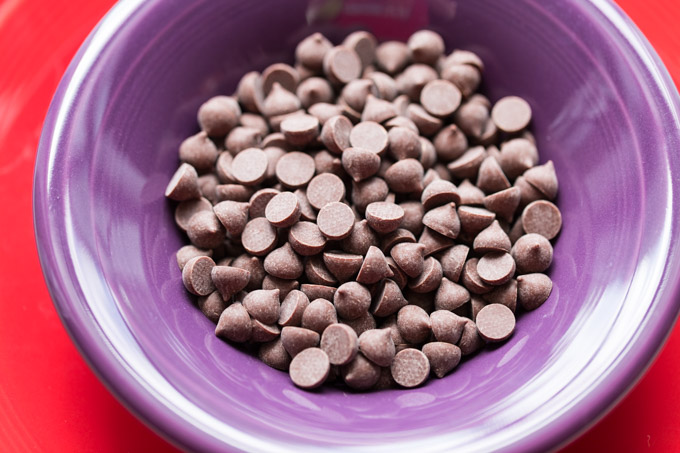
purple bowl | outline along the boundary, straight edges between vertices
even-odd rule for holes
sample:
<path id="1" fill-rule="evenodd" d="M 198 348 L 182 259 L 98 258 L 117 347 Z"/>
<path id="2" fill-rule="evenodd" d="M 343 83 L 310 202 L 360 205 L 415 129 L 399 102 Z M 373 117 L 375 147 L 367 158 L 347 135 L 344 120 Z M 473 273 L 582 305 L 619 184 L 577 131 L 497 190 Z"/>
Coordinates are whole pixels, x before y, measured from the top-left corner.
<path id="1" fill-rule="evenodd" d="M 132 411 L 172 442 L 191 450 L 309 451 L 332 446 L 355 450 L 394 451 L 543 451 L 565 442 L 610 408 L 645 370 L 669 332 L 680 309 L 680 218 L 679 98 L 671 80 L 646 40 L 616 6 L 604 0 L 522 1 L 502 2 L 475 0 L 390 3 L 345 1 L 346 15 L 363 8 L 354 18 L 308 24 L 332 11 L 304 1 L 129 1 L 118 3 L 85 42 L 61 82 L 46 119 L 36 166 L 34 199 L 35 225 L 42 267 L 57 308 L 74 341 L 101 379 Z M 368 27 L 385 39 L 412 31 L 396 25 L 415 7 L 430 27 L 442 32 L 449 46 L 475 50 L 485 59 L 487 92 L 493 100 L 510 93 L 528 98 L 535 112 L 534 130 L 543 159 L 553 159 L 559 174 L 564 227 L 555 247 L 552 296 L 540 309 L 522 316 L 511 340 L 464 363 L 455 373 L 417 389 L 358 394 L 332 389 L 308 392 L 295 389 L 288 377 L 214 337 L 212 324 L 188 302 L 173 255 L 183 240 L 172 220 L 172 208 L 162 193 L 176 165 L 179 141 L 196 130 L 195 111 L 209 95 L 232 92 L 240 74 L 280 59 L 291 59 L 294 42 L 317 28 L 338 41 L 350 25 Z"/>

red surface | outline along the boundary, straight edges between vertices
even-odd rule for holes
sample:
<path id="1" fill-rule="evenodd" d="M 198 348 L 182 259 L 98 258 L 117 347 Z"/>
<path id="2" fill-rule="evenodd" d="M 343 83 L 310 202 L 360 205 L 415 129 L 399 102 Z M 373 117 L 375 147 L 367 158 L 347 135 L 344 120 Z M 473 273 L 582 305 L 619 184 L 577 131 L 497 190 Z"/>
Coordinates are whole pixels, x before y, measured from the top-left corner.
<path id="1" fill-rule="evenodd" d="M 0 244 L 0 442 L 2 452 L 84 452 L 169 452 L 175 450 L 142 424 L 112 397 L 89 369 L 68 337 L 58 318 L 42 278 L 32 228 L 31 192 L 34 161 L 43 119 L 54 91 L 68 63 L 88 33 L 114 2 L 110 0 L 0 0 L 0 208 L 0 229 L 4 238 Z M 565 449 L 561 453 L 612 451 L 680 451 L 680 386 L 676 377 L 680 374 L 680 329 L 679 325 L 646 375 L 619 405 L 602 420 Z M 620 0 L 620 4 L 635 21 L 658 51 L 676 81 L 680 81 L 680 37 L 675 24 L 680 21 L 680 3 L 675 0 Z"/>

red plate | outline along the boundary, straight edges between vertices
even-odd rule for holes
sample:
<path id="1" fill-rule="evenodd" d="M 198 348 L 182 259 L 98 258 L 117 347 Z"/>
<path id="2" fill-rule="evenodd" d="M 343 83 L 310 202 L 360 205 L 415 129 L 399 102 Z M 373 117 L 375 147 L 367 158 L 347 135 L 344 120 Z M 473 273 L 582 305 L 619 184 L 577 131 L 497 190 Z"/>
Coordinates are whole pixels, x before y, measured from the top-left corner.
<path id="1" fill-rule="evenodd" d="M 0 246 L 0 450 L 7 452 L 95 451 L 100 452 L 167 452 L 175 450 L 142 424 L 112 397 L 89 369 L 66 334 L 52 305 L 40 271 L 32 228 L 31 191 L 34 160 L 43 119 L 53 93 L 68 63 L 88 33 L 114 2 L 109 0 L 0 0 L 0 199 L 0 230 L 4 234 Z M 642 380 L 611 413 L 565 449 L 563 453 L 614 451 L 680 451 L 680 387 L 676 384 L 680 369 L 680 328 L 676 328 L 659 357 Z M 680 22 L 680 3 L 675 0 L 620 0 L 621 6 L 635 21 L 656 48 L 676 81 L 680 81 L 680 37 L 676 24 Z"/>

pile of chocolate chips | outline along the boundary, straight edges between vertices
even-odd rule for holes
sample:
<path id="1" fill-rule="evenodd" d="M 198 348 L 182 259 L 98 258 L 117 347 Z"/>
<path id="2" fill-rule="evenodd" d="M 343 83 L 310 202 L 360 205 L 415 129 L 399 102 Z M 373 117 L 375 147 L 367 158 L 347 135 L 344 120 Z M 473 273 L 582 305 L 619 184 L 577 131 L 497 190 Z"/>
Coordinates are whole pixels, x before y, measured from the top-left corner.
<path id="1" fill-rule="evenodd" d="M 552 241 L 561 229 L 561 213 L 553 203 L 559 189 L 552 161 L 541 165 L 533 136 L 528 130 L 532 113 L 528 102 L 516 96 L 504 97 L 494 104 L 477 92 L 485 66 L 475 53 L 457 49 L 446 56 L 443 37 L 426 29 L 413 34 L 406 43 L 391 41 L 380 44 L 366 31 L 352 33 L 337 47 L 320 34 L 312 34 L 297 45 L 295 67 L 280 62 L 243 76 L 234 95 L 212 97 L 198 111 L 199 133 L 186 139 L 179 148 L 180 166 L 167 187 L 166 196 L 178 202 L 174 217 L 191 242 L 176 253 L 186 290 L 197 296 L 197 307 L 216 324 L 215 334 L 229 342 L 257 344 L 260 360 L 277 369 L 288 370 L 294 384 L 307 390 L 332 381 L 360 390 L 419 386 L 432 374 L 440 378 L 487 343 L 504 341 L 514 333 L 516 312 L 538 308 L 551 294 L 552 282 L 544 273 L 552 262 Z"/>

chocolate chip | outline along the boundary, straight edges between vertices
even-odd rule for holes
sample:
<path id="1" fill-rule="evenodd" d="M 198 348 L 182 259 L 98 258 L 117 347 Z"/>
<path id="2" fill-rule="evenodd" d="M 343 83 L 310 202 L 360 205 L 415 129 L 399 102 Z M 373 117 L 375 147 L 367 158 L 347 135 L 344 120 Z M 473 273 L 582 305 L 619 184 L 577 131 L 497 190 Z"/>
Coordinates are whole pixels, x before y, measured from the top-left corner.
<path id="1" fill-rule="evenodd" d="M 515 324 L 515 317 L 511 310 L 506 306 L 499 304 L 489 304 L 480 310 L 476 317 L 476 323 L 479 334 L 482 338 L 488 342 L 498 342 L 503 341 L 509 337 L 514 332 Z"/>
<path id="2" fill-rule="evenodd" d="M 210 173 L 211 174 L 207 174 L 199 176 L 197 181 L 201 197 L 203 197 L 211 202 L 215 202 L 216 199 L 215 194 L 215 190 L 217 186 L 220 182 L 218 177 L 214 174 Z M 228 154 L 227 152 L 222 154 Z"/>
<path id="3" fill-rule="evenodd" d="M 384 236 L 381 244 L 381 248 L 385 253 L 389 253 L 394 245 L 399 243 L 408 242 L 415 243 L 416 241 L 415 235 L 410 231 L 403 228 L 399 228 Z"/>
<path id="4" fill-rule="evenodd" d="M 421 91 L 420 102 L 427 112 L 436 117 L 446 117 L 452 114 L 460 105 L 462 97 L 460 90 L 453 84 L 449 81 L 438 79 L 430 82 L 425 85 Z"/>
<path id="5" fill-rule="evenodd" d="M 352 361 L 341 369 L 344 381 L 351 388 L 358 390 L 367 390 L 374 386 L 380 377 L 380 367 L 379 367 L 364 357 L 360 352 Z"/>
<path id="6" fill-rule="evenodd" d="M 492 290 L 492 286 L 486 283 L 480 278 L 477 270 L 478 260 L 477 258 L 471 258 L 465 263 L 461 277 L 461 282 L 472 294 L 483 294 Z"/>
<path id="7" fill-rule="evenodd" d="M 439 256 L 439 260 L 442 265 L 444 275 L 450 280 L 454 282 L 458 281 L 469 252 L 469 247 L 462 244 L 458 244 L 448 249 Z"/>
<path id="8" fill-rule="evenodd" d="M 258 358 L 271 367 L 279 370 L 286 371 L 289 369 L 291 358 L 283 346 L 281 339 L 277 339 L 267 343 L 262 343 L 258 351 Z"/>
<path id="9" fill-rule="evenodd" d="M 212 204 L 206 198 L 200 197 L 202 198 L 197 198 L 183 201 L 178 204 L 175 210 L 174 218 L 177 225 L 185 231 L 191 218 L 195 214 L 202 211 L 212 211 Z"/>
<path id="10" fill-rule="evenodd" d="M 301 289 L 298 281 L 278 278 L 271 275 L 267 274 L 262 281 L 262 289 L 268 290 L 279 289 L 280 299 L 285 298 L 290 292 L 299 288 Z"/>
<path id="11" fill-rule="evenodd" d="M 179 157 L 181 161 L 194 167 L 199 172 L 205 172 L 210 170 L 213 166 L 218 156 L 218 152 L 215 145 L 205 132 L 202 131 L 186 139 L 180 144 L 179 151 Z"/>
<path id="12" fill-rule="evenodd" d="M 551 279 L 547 275 L 539 273 L 532 273 L 523 275 L 517 277 L 517 298 L 521 306 L 526 310 L 533 310 L 539 307 L 547 300 L 551 293 L 553 285 Z"/>
<path id="13" fill-rule="evenodd" d="M 259 190 L 252 195 L 249 201 L 249 205 L 248 216 L 252 219 L 259 217 L 264 217 L 266 207 L 270 200 L 275 196 L 281 192 L 277 190 L 270 188 L 265 188 Z"/>
<path id="14" fill-rule="evenodd" d="M 387 101 L 394 102 L 397 100 L 399 92 L 396 82 L 391 76 L 385 73 L 377 71 L 374 71 L 364 76 L 373 82 L 376 87 L 378 92 L 377 97 L 378 97 Z M 395 109 L 399 112 L 396 104 L 394 104 Z"/>
<path id="15" fill-rule="evenodd" d="M 246 251 L 252 255 L 261 256 L 266 255 L 276 247 L 277 236 L 275 227 L 264 217 L 259 217 L 249 221 L 246 225 L 241 236 L 241 242 Z"/>
<path id="16" fill-rule="evenodd" d="M 357 282 L 347 282 L 339 286 L 335 294 L 333 301 L 338 314 L 341 317 L 349 320 L 358 318 L 367 312 L 371 304 L 371 295 L 366 287 Z"/>
<path id="17" fill-rule="evenodd" d="M 391 372 L 394 379 L 399 385 L 408 388 L 412 388 L 422 384 L 429 377 L 430 371 L 430 364 L 426 355 L 422 352 L 413 348 L 406 348 L 397 353 L 391 365 Z"/>
<path id="18" fill-rule="evenodd" d="M 208 136 L 219 137 L 224 136 L 234 127 L 238 124 L 241 111 L 240 107 L 234 98 L 225 96 L 215 96 L 202 104 L 198 111 L 197 117 L 200 127 Z"/>
<path id="19" fill-rule="evenodd" d="M 279 159 L 276 166 L 276 175 L 279 181 L 287 187 L 294 188 L 298 188 L 307 184 L 313 178 L 315 171 L 315 164 L 314 160 L 310 155 L 300 152 L 289 152 Z"/>
<path id="20" fill-rule="evenodd" d="M 212 257 L 213 251 L 198 248 L 192 245 L 187 245 L 180 248 L 176 253 L 177 264 L 182 271 L 188 261 L 196 257 L 205 256 Z"/>
<path id="21" fill-rule="evenodd" d="M 307 110 L 308 114 L 316 117 L 321 125 L 324 126 L 329 119 L 338 115 L 342 115 L 344 109 L 339 105 L 320 102 L 310 106 Z M 323 131 L 319 137 L 320 138 L 322 137 Z M 350 125 L 351 128 L 351 122 Z"/>
<path id="22" fill-rule="evenodd" d="M 292 357 L 294 357 L 306 349 L 317 347 L 320 341 L 320 336 L 318 332 L 303 328 L 291 326 L 285 326 L 281 331 L 281 339 L 282 345 L 287 353 Z"/>
<path id="23" fill-rule="evenodd" d="M 278 82 L 273 82 L 273 86 L 267 96 L 264 100 L 262 109 L 262 113 L 271 119 L 271 118 L 298 111 L 300 109 L 301 105 L 300 101 L 295 94 L 285 88 Z"/>
<path id="24" fill-rule="evenodd" d="M 463 155 L 448 164 L 447 167 L 453 176 L 460 179 L 472 178 L 476 178 L 481 164 L 486 157 L 486 150 L 481 146 L 477 146 L 468 149 Z"/>
<path id="25" fill-rule="evenodd" d="M 267 123 L 266 119 L 259 115 L 251 113 L 243 113 L 240 117 L 239 124 L 244 127 L 258 130 L 262 135 L 266 135 L 270 132 L 268 123 Z"/>
<path id="26" fill-rule="evenodd" d="M 267 273 L 275 277 L 290 280 L 294 280 L 298 278 L 302 275 L 304 269 L 302 260 L 293 250 L 289 243 L 285 243 L 282 247 L 274 250 L 268 254 L 264 260 L 264 267 Z"/>
<path id="27" fill-rule="evenodd" d="M 441 282 L 435 296 L 434 303 L 435 310 L 447 310 L 452 311 L 462 306 L 470 300 L 470 294 L 466 288 L 444 277 Z"/>
<path id="28" fill-rule="evenodd" d="M 397 316 L 397 323 L 400 334 L 406 342 L 416 344 L 426 341 L 431 332 L 431 324 L 430 319 L 426 311 L 419 307 L 414 305 L 407 305 L 400 309 Z"/>
<path id="29" fill-rule="evenodd" d="M 341 283 L 351 279 L 355 275 L 357 274 L 363 262 L 363 258 L 361 255 L 357 255 L 340 252 L 325 252 L 323 255 L 323 261 L 328 269 Z"/>
<path id="30" fill-rule="evenodd" d="M 413 102 L 419 102 L 421 91 L 426 84 L 434 80 L 438 79 L 438 74 L 432 67 L 425 64 L 412 64 L 405 69 L 402 73 L 397 76 L 396 82 L 400 92 L 408 96 L 409 100 Z"/>
<path id="31" fill-rule="evenodd" d="M 418 202 L 413 201 L 411 202 L 405 202 L 398 205 L 404 210 L 404 217 L 400 226 L 410 231 L 415 235 L 419 235 L 422 231 L 423 228 L 422 221 L 425 211 L 423 204 Z"/>
<path id="32" fill-rule="evenodd" d="M 300 219 L 307 221 L 316 221 L 316 213 L 310 204 L 306 195 L 306 191 L 303 189 L 297 189 L 294 193 L 298 199 L 298 202 L 300 206 L 301 215 Z"/>
<path id="33" fill-rule="evenodd" d="M 457 344 L 461 337 L 467 320 L 445 309 L 438 309 L 430 314 L 432 332 L 437 341 L 453 344 Z"/>
<path id="34" fill-rule="evenodd" d="M 322 385 L 330 373 L 330 363 L 327 354 L 319 348 L 307 348 L 295 356 L 291 361 L 289 371 L 291 379 L 296 386 L 305 389 L 312 389 Z"/>
<path id="35" fill-rule="evenodd" d="M 233 155 L 235 155 L 246 149 L 253 148 L 258 148 L 262 139 L 262 132 L 256 129 L 247 127 L 236 127 L 231 130 L 225 141 L 226 149 Z"/>
<path id="36" fill-rule="evenodd" d="M 381 367 L 389 367 L 395 355 L 395 346 L 391 337 L 390 329 L 371 329 L 362 333 L 359 339 L 359 348 L 362 354 L 373 363 Z"/>
<path id="37" fill-rule="evenodd" d="M 313 105 L 321 102 L 328 103 L 333 102 L 334 98 L 333 88 L 327 80 L 319 77 L 310 77 L 299 84 L 296 91 L 296 94 L 300 101 L 303 108 L 307 109 Z M 282 128 L 282 132 L 285 132 L 283 125 Z M 318 117 L 317 119 L 317 127 L 318 125 Z"/>
<path id="38" fill-rule="evenodd" d="M 431 342 L 423 346 L 422 353 L 428 358 L 432 372 L 439 378 L 442 378 L 457 366 L 460 362 L 462 354 L 460 348 L 456 345 L 445 342 Z"/>
<path id="39" fill-rule="evenodd" d="M 377 43 L 375 36 L 368 32 L 364 31 L 357 31 L 348 35 L 343 41 L 343 45 L 355 51 L 360 58 L 363 68 L 373 63 L 375 59 Z"/>
<path id="40" fill-rule="evenodd" d="M 531 119 L 532 113 L 531 108 L 525 100 L 516 96 L 508 96 L 497 101 L 492 110 L 491 114 L 494 122 L 497 127 L 504 132 L 513 133 L 518 132 L 527 127 Z"/>
<path id="41" fill-rule="evenodd" d="M 507 178 L 504 174 L 500 166 L 495 158 L 489 156 L 484 159 L 480 166 L 477 179 L 477 187 L 486 193 L 489 194 L 509 188 L 510 184 Z"/>
<path id="42" fill-rule="evenodd" d="M 242 202 L 248 202 L 250 198 L 254 193 L 253 189 L 239 184 L 222 184 L 215 187 L 215 191 L 214 202 L 218 202 L 228 200 Z"/>
<path id="43" fill-rule="evenodd" d="M 357 148 L 368 150 L 376 154 L 382 154 L 387 148 L 389 142 L 388 133 L 383 126 L 374 121 L 362 121 L 353 127 L 350 133 L 349 140 L 351 146 Z"/>
<path id="44" fill-rule="evenodd" d="M 544 200 L 539 200 L 531 203 L 525 207 L 521 218 L 524 231 L 528 233 L 537 233 L 549 239 L 556 237 L 560 230 L 562 225 L 562 218 L 559 209 L 551 202 Z"/>
<path id="45" fill-rule="evenodd" d="M 212 211 L 200 211 L 192 216 L 187 226 L 187 234 L 192 244 L 199 248 L 210 249 L 217 247 L 224 241 L 226 234 L 224 228 Z"/>
<path id="46" fill-rule="evenodd" d="M 237 293 L 242 290 L 248 285 L 250 277 L 250 272 L 244 269 L 228 266 L 215 266 L 211 269 L 210 276 L 215 288 L 217 289 L 222 296 L 224 300 L 228 300 Z"/>
<path id="47" fill-rule="evenodd" d="M 354 214 L 349 206 L 340 202 L 333 202 L 326 205 L 319 211 L 317 219 L 317 224 L 322 233 L 329 239 L 333 240 L 337 240 L 345 238 L 350 235 L 355 221 Z"/>
<path id="48" fill-rule="evenodd" d="M 352 130 L 352 123 L 344 116 L 339 115 L 329 118 L 324 124 L 320 136 L 321 140 L 328 150 L 337 154 L 341 154 L 344 150 L 350 146 L 350 134 Z"/>
<path id="49" fill-rule="evenodd" d="M 436 32 L 429 30 L 420 30 L 411 35 L 407 43 L 413 61 L 417 63 L 424 63 L 430 65 L 435 65 L 444 52 L 445 46 L 442 37 Z"/>
<path id="50" fill-rule="evenodd" d="M 389 279 L 385 279 L 377 296 L 370 311 L 376 316 L 386 317 L 399 311 L 404 306 L 408 304 L 401 291 L 397 283 Z"/>
<path id="51" fill-rule="evenodd" d="M 352 202 L 357 209 L 362 213 L 370 203 L 381 201 L 384 201 L 388 194 L 389 190 L 387 183 L 382 178 L 376 177 L 371 177 L 361 181 L 353 181 L 351 195 Z"/>
<path id="52" fill-rule="evenodd" d="M 509 238 L 505 232 L 501 227 L 498 221 L 494 220 L 489 226 L 480 232 L 474 240 L 473 246 L 474 252 L 485 253 L 494 251 L 501 252 L 509 252 L 511 248 L 511 243 Z"/>
<path id="53" fill-rule="evenodd" d="M 418 137 L 421 144 L 421 153 L 419 159 L 425 170 L 431 169 L 437 162 L 437 154 L 434 146 L 431 141 L 424 137 Z"/>
<path id="54" fill-rule="evenodd" d="M 358 79 L 350 82 L 344 87 L 341 93 L 341 100 L 357 112 L 361 112 L 364 108 L 368 94 L 378 95 L 378 91 L 376 86 L 371 80 L 365 79 Z"/>
<path id="55" fill-rule="evenodd" d="M 330 286 L 318 284 L 311 284 L 308 283 L 300 285 L 300 290 L 311 300 L 322 299 L 329 300 L 333 300 L 335 293 L 337 289 L 335 286 Z"/>
<path id="56" fill-rule="evenodd" d="M 460 349 L 463 356 L 469 355 L 484 347 L 484 340 L 480 336 L 476 324 L 472 320 L 466 319 L 461 337 L 458 343 Z"/>
<path id="57" fill-rule="evenodd" d="M 538 152 L 535 145 L 526 139 L 520 138 L 516 138 L 503 143 L 500 150 L 499 163 L 503 171 L 509 179 L 514 179 L 521 175 L 526 171 L 538 163 Z"/>
<path id="58" fill-rule="evenodd" d="M 454 245 L 454 240 L 438 233 L 426 227 L 419 238 L 418 243 L 424 246 L 423 254 L 426 256 L 442 251 Z"/>
<path id="59" fill-rule="evenodd" d="M 397 193 L 409 193 L 419 191 L 423 189 L 422 182 L 424 171 L 421 163 L 414 159 L 404 159 L 393 164 L 389 167 L 385 175 L 385 179 L 391 190 Z"/>
<path id="60" fill-rule="evenodd" d="M 248 214 L 250 206 L 249 203 L 243 203 L 232 201 L 222 201 L 214 206 L 213 209 L 215 215 L 230 235 L 239 236 L 243 231 L 248 220 Z"/>
<path id="61" fill-rule="evenodd" d="M 534 233 L 529 233 L 520 237 L 512 247 L 511 254 L 517 265 L 517 272 L 521 274 L 540 272 L 545 271 L 552 264 L 553 250 L 552 245 L 544 236 Z"/>
<path id="62" fill-rule="evenodd" d="M 276 82 L 283 88 L 290 92 L 295 92 L 299 80 L 299 76 L 296 70 L 287 64 L 281 63 L 276 63 L 267 67 L 263 72 L 261 77 L 262 89 L 265 95 L 268 95 L 272 90 Z"/>
<path id="63" fill-rule="evenodd" d="M 351 48 L 344 46 L 336 46 L 325 53 L 323 61 L 323 70 L 328 79 L 337 84 L 345 84 L 360 77 L 362 68 L 362 62 L 357 53 Z"/>
<path id="64" fill-rule="evenodd" d="M 250 275 L 248 280 L 248 284 L 244 289 L 247 291 L 253 291 L 262 288 L 262 282 L 266 274 L 261 258 L 249 255 L 244 253 L 245 254 L 240 255 L 234 259 L 228 264 L 224 264 L 218 263 L 218 266 L 230 265 L 235 268 L 242 269 L 248 271 Z"/>
<path id="65" fill-rule="evenodd" d="M 308 145 L 316 140 L 319 134 L 319 120 L 314 116 L 303 114 L 288 117 L 281 122 L 280 129 L 289 143 L 296 147 L 303 147 Z"/>
<path id="66" fill-rule="evenodd" d="M 427 293 L 436 290 L 439 286 L 441 282 L 443 274 L 441 264 L 433 257 L 429 257 L 424 261 L 423 272 L 419 275 L 417 279 L 409 283 L 409 288 L 413 291 L 419 293 Z"/>
<path id="67" fill-rule="evenodd" d="M 406 111 L 406 116 L 416 124 L 421 134 L 425 136 L 431 136 L 441 129 L 443 123 L 441 119 L 431 115 L 421 106 L 417 104 L 409 104 Z"/>
<path id="68" fill-rule="evenodd" d="M 305 310 L 310 303 L 309 300 L 305 294 L 298 290 L 291 290 L 285 297 L 282 303 L 281 302 L 278 324 L 282 326 L 300 326 L 302 322 L 302 317 Z"/>
<path id="69" fill-rule="evenodd" d="M 288 237 L 290 244 L 294 251 L 303 256 L 309 256 L 318 254 L 322 251 L 326 244 L 326 239 L 321 233 L 317 225 L 311 222 L 298 222 L 290 229 Z"/>
<path id="70" fill-rule="evenodd" d="M 436 152 L 439 159 L 445 162 L 449 162 L 454 161 L 464 155 L 468 147 L 468 142 L 464 133 L 456 125 L 452 124 L 440 130 L 434 138 L 433 143 Z"/>
<path id="71" fill-rule="evenodd" d="M 333 46 L 329 40 L 320 33 L 315 33 L 300 41 L 295 50 L 295 57 L 297 61 L 314 72 L 321 72 L 323 65 L 323 59 L 325 55 Z"/>
<path id="72" fill-rule="evenodd" d="M 211 272 L 215 265 L 214 261 L 209 256 L 196 256 L 188 261 L 184 266 L 182 270 L 182 279 L 186 289 L 193 294 L 201 296 L 205 296 L 216 290 L 211 277 Z"/>
<path id="73" fill-rule="evenodd" d="M 393 273 L 390 269 L 385 259 L 383 252 L 377 247 L 371 245 L 363 261 L 362 265 L 356 278 L 357 282 L 368 285 L 376 283 L 385 278 L 389 278 L 393 277 Z"/>
<path id="74" fill-rule="evenodd" d="M 481 73 L 476 67 L 466 64 L 450 64 L 442 68 L 441 73 L 441 78 L 449 81 L 455 85 L 461 92 L 464 98 L 471 96 L 476 91 L 480 84 L 481 80 Z"/>
<path id="75" fill-rule="evenodd" d="M 337 279 L 331 274 L 324 264 L 321 255 L 308 257 L 305 263 L 304 272 L 309 282 L 316 285 L 333 286 L 337 285 L 338 283 Z"/>
<path id="76" fill-rule="evenodd" d="M 301 212 L 297 196 L 291 192 L 281 192 L 273 197 L 266 206 L 265 211 L 265 217 L 272 225 L 281 228 L 286 228 L 295 224 L 298 220 L 300 218 Z"/>
<path id="77" fill-rule="evenodd" d="M 376 56 L 375 56 L 377 65 L 389 74 L 394 74 L 402 70 L 408 63 L 410 59 L 410 52 L 406 44 L 396 41 L 388 41 L 380 44 L 376 49 Z"/>
<path id="78" fill-rule="evenodd" d="M 482 135 L 489 120 L 489 111 L 487 107 L 477 102 L 469 101 L 460 105 L 453 118 L 456 125 L 468 136 L 478 140 Z"/>
<path id="79" fill-rule="evenodd" d="M 342 165 L 346 172 L 357 182 L 368 178 L 374 175 L 378 170 L 380 166 L 380 157 L 372 151 L 367 149 L 350 147 L 344 150 L 342 154 Z"/>
<path id="80" fill-rule="evenodd" d="M 247 110 L 255 113 L 259 112 L 258 103 L 256 100 L 257 94 L 257 90 L 262 88 L 257 86 L 260 78 L 260 74 L 254 70 L 245 74 L 241 79 L 237 87 L 237 97 L 240 104 Z"/>
<path id="81" fill-rule="evenodd" d="M 251 320 L 248 313 L 241 303 L 233 303 L 224 310 L 220 316 L 215 331 L 217 336 L 233 342 L 242 343 L 247 341 L 251 338 L 252 332 Z"/>
<path id="82" fill-rule="evenodd" d="M 482 205 L 485 195 L 480 189 L 475 186 L 467 179 L 464 179 L 458 186 L 458 191 L 460 198 L 460 205 Z"/>
<path id="83" fill-rule="evenodd" d="M 402 271 L 410 277 L 414 278 L 419 276 L 422 273 L 424 264 L 424 252 L 425 248 L 422 244 L 414 243 L 401 243 L 395 245 L 390 252 L 391 256 Z"/>
<path id="84" fill-rule="evenodd" d="M 497 286 L 502 285 L 511 279 L 515 272 L 516 266 L 514 259 L 507 252 L 489 252 L 479 259 L 477 266 L 477 271 L 480 278 L 486 283 Z"/>
<path id="85" fill-rule="evenodd" d="M 324 331 L 326 327 L 334 323 L 337 323 L 337 315 L 335 307 L 330 301 L 323 299 L 315 299 L 305 309 L 303 313 L 301 324 L 302 328 L 310 329 L 320 334 Z"/>
<path id="86" fill-rule="evenodd" d="M 506 306 L 514 313 L 516 309 L 518 294 L 518 285 L 517 280 L 511 279 L 506 283 L 496 288 L 490 292 L 482 295 L 482 299 L 487 303 L 498 303 Z"/>
<path id="87" fill-rule="evenodd" d="M 461 227 L 459 217 L 458 217 L 454 203 L 450 203 L 445 205 L 432 209 L 426 213 L 422 220 L 423 224 L 434 231 L 450 238 L 454 239 L 458 236 Z"/>
<path id="88" fill-rule="evenodd" d="M 510 223 L 513 219 L 521 198 L 521 192 L 519 188 L 515 187 L 511 187 L 486 196 L 484 199 L 484 206 L 489 210 L 496 213 L 498 218 Z"/>
<path id="89" fill-rule="evenodd" d="M 467 206 L 460 206 L 458 209 L 458 214 L 461 224 L 462 229 L 471 233 L 476 234 L 488 227 L 495 221 L 495 213 L 482 208 Z"/>
<path id="90" fill-rule="evenodd" d="M 269 290 L 263 290 L 261 289 L 252 291 L 246 295 L 242 302 L 244 307 L 252 318 L 260 321 L 265 324 L 275 324 L 279 318 L 279 289 Z"/>
<path id="91" fill-rule="evenodd" d="M 523 176 L 519 176 L 515 181 L 514 186 L 520 190 L 520 201 L 518 205 L 518 209 L 523 211 L 525 207 L 529 204 L 533 202 L 544 198 L 544 195 L 537 189 L 533 185 L 529 184 Z"/>
<path id="92" fill-rule="evenodd" d="M 361 114 L 360 120 L 363 122 L 372 121 L 370 122 L 382 123 L 398 115 L 394 106 L 390 102 L 376 97 L 370 94 L 367 97 L 366 103 L 364 109 Z"/>
<path id="93" fill-rule="evenodd" d="M 169 183 L 165 191 L 165 196 L 176 201 L 182 201 L 186 200 L 199 199 L 201 195 L 198 184 L 198 175 L 196 169 L 191 165 L 183 162 L 174 174 Z"/>
<path id="94" fill-rule="evenodd" d="M 357 335 L 353 329 L 347 325 L 335 323 L 328 326 L 323 332 L 320 343 L 320 348 L 327 353 L 331 364 L 336 365 L 345 365 L 354 359 L 358 352 L 359 345 Z"/>

